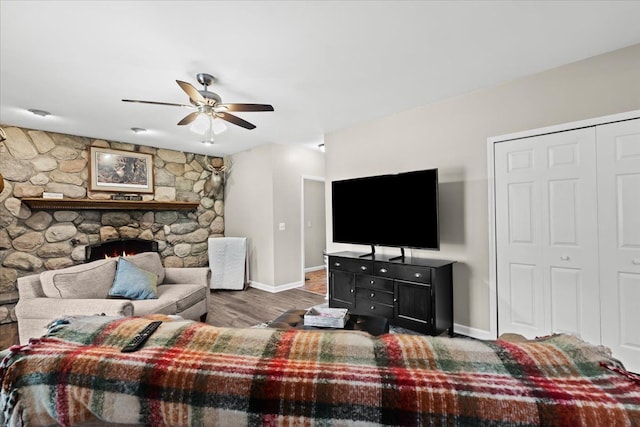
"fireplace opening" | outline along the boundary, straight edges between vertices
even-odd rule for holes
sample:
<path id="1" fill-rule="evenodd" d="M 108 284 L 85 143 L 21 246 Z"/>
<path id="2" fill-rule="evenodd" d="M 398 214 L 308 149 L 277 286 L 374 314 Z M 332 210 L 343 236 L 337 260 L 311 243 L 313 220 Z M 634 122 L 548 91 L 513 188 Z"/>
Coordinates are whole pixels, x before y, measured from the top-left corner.
<path id="1" fill-rule="evenodd" d="M 88 262 L 100 259 L 122 256 L 129 256 L 144 252 L 158 252 L 158 244 L 156 241 L 133 238 L 134 239 L 118 239 L 110 240 L 86 246 L 85 249 L 85 262 Z"/>

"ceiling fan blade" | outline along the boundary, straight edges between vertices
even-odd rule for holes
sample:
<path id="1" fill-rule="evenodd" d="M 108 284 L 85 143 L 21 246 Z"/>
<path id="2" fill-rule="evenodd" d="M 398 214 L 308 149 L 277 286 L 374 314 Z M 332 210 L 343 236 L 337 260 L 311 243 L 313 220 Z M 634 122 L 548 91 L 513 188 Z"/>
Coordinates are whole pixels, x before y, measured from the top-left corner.
<path id="1" fill-rule="evenodd" d="M 202 96 L 194 86 L 189 83 L 179 80 L 175 80 L 178 84 L 187 94 L 193 102 L 200 104 L 207 104 L 207 100 Z"/>
<path id="2" fill-rule="evenodd" d="M 185 116 L 179 123 L 178 121 L 177 125 L 185 125 L 189 124 L 195 120 L 198 116 L 201 113 L 197 112 L 193 112 Z"/>
<path id="3" fill-rule="evenodd" d="M 227 113 L 221 112 L 215 114 L 220 118 L 229 122 L 245 128 L 250 130 L 255 128 L 256 126 L 249 122 L 236 116 Z"/>
<path id="4" fill-rule="evenodd" d="M 191 108 L 195 108 L 191 105 L 178 104 L 172 103 L 160 102 L 148 101 L 138 100 L 122 99 L 123 102 L 143 103 L 150 104 L 162 105 L 173 106 L 177 106 Z"/>
<path id="5" fill-rule="evenodd" d="M 227 104 L 222 104 L 221 107 L 225 108 L 229 111 L 247 112 L 266 111 L 274 111 L 273 105 L 263 104 L 257 104 L 235 103 L 229 103 Z"/>

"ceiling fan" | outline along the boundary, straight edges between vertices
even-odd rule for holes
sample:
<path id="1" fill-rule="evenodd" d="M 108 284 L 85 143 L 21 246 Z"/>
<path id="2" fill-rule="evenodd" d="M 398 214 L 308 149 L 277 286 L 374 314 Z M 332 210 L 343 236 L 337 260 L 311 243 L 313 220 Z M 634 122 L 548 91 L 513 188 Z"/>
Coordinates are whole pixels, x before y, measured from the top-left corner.
<path id="1" fill-rule="evenodd" d="M 123 99 L 124 102 L 131 102 L 152 104 L 184 107 L 196 110 L 186 116 L 176 124 L 181 125 L 186 125 L 191 123 L 201 114 L 208 116 L 211 119 L 218 118 L 250 130 L 255 128 L 255 125 L 239 117 L 228 112 L 247 112 L 274 111 L 273 105 L 263 104 L 231 103 L 222 103 L 221 97 L 217 94 L 206 89 L 212 85 L 215 79 L 212 75 L 205 73 L 198 73 L 196 76 L 198 82 L 204 86 L 204 90 L 199 90 L 189 83 L 178 80 L 175 81 L 189 97 L 191 105 L 149 101 Z"/>

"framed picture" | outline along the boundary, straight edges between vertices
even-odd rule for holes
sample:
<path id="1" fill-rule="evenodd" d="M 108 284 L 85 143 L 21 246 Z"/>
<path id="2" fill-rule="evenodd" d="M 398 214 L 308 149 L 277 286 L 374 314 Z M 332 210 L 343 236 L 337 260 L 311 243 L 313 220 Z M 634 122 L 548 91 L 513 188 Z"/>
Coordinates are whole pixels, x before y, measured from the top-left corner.
<path id="1" fill-rule="evenodd" d="M 98 147 L 90 147 L 89 170 L 89 190 L 94 191 L 125 192 L 132 193 L 154 193 L 153 170 L 153 156 L 149 154 L 109 149 Z"/>

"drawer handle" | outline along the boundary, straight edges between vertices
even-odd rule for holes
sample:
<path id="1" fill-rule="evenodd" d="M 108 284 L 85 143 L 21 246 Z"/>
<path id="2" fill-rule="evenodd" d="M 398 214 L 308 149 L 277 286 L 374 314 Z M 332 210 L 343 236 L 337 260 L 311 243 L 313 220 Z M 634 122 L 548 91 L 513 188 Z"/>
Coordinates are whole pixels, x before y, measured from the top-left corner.
<path id="1" fill-rule="evenodd" d="M 373 297 L 371 298 L 375 297 L 375 293 L 372 292 L 370 295 L 370 297 Z"/>
<path id="2" fill-rule="evenodd" d="M 366 271 L 367 269 L 367 267 L 366 266 L 362 266 L 360 267 L 362 271 Z"/>
<path id="3" fill-rule="evenodd" d="M 638 259 L 634 259 L 632 262 L 632 264 L 636 265 L 640 265 L 640 258 L 636 258 Z"/>
<path id="4" fill-rule="evenodd" d="M 341 266 L 341 263 L 340 262 L 336 262 L 333 264 L 337 267 Z"/>
<path id="5" fill-rule="evenodd" d="M 375 282 L 375 280 L 370 280 L 370 284 L 374 284 Z"/>
<path id="6" fill-rule="evenodd" d="M 570 260 L 570 257 L 568 255 L 564 255 L 560 257 L 561 260 L 566 261 Z"/>
<path id="7" fill-rule="evenodd" d="M 375 306 L 372 305 L 370 308 L 371 310 L 375 310 Z"/>
<path id="8" fill-rule="evenodd" d="M 354 293 L 354 289 L 352 287 L 350 290 L 350 293 Z"/>
<path id="9" fill-rule="evenodd" d="M 383 268 L 381 268 L 380 271 L 382 273 L 387 273 L 387 269 Z"/>
<path id="10" fill-rule="evenodd" d="M 416 273 L 413 275 L 417 278 L 423 277 L 422 276 L 422 274 L 420 273 Z"/>

